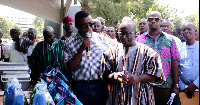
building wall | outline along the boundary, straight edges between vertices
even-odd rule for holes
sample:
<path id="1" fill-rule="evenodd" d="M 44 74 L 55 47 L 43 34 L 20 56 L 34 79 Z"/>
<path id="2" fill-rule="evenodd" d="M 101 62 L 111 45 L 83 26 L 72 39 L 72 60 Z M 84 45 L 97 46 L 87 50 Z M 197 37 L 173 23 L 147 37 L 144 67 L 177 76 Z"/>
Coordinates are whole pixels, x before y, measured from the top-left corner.
<path id="1" fill-rule="evenodd" d="M 45 26 L 50 26 L 54 29 L 55 33 L 55 37 L 58 38 L 59 38 L 60 32 L 60 24 L 50 21 L 46 19 L 45 20 Z M 82 9 L 81 8 L 79 5 L 72 5 L 74 6 L 71 5 L 67 14 L 68 15 L 74 19 L 75 19 L 75 14 Z M 78 32 L 76 31 L 78 31 L 76 27 L 75 27 L 73 32 L 76 33 Z M 65 31 L 63 28 L 63 35 L 65 35 Z"/>
<path id="2" fill-rule="evenodd" d="M 15 23 L 20 27 L 21 27 L 23 31 L 27 31 L 29 27 L 30 28 L 33 28 L 32 22 L 33 24 L 34 17 L 21 17 L 17 16 L 19 17 L 15 16 L 17 17 L 11 16 L 2 16 L 5 18 L 10 22 Z"/>

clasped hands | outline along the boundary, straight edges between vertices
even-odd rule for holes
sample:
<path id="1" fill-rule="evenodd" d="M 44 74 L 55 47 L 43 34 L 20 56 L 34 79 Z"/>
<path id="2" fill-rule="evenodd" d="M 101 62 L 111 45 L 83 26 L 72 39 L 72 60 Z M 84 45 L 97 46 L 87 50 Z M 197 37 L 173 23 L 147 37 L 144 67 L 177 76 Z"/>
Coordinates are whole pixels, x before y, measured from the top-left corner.
<path id="1" fill-rule="evenodd" d="M 125 75 L 124 72 L 114 72 L 113 75 L 114 79 L 117 80 L 122 83 L 126 85 L 126 86 L 133 85 L 141 81 L 140 80 L 140 79 L 138 75 L 136 75 L 128 73 L 128 72 L 127 70 Z"/>

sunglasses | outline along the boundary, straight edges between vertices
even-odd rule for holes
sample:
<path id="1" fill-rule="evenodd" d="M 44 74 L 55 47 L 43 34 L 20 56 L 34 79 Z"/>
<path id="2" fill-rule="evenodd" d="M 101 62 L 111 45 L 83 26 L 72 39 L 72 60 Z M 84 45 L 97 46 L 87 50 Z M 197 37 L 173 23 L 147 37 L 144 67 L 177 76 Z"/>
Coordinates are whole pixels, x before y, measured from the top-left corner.
<path id="1" fill-rule="evenodd" d="M 91 23 L 81 25 L 80 27 L 83 28 L 88 28 L 89 25 L 91 27 L 95 24 L 93 22 L 89 22 Z"/>
<path id="2" fill-rule="evenodd" d="M 155 20 L 157 23 L 160 19 L 159 18 L 148 18 L 149 23 L 150 22 L 154 20 L 155 19 Z"/>
<path id="3" fill-rule="evenodd" d="M 135 32 L 117 32 L 118 36 L 122 37 L 123 36 L 125 35 L 127 38 L 132 34 Z"/>

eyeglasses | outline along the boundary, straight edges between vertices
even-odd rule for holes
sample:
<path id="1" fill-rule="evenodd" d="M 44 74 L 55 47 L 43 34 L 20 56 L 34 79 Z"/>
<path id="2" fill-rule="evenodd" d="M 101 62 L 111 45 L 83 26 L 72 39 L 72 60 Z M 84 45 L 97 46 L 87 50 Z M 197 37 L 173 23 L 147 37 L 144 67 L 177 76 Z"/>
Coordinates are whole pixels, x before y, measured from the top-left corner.
<path id="1" fill-rule="evenodd" d="M 157 18 L 148 18 L 149 23 L 150 22 L 155 19 L 156 23 L 157 22 L 161 19 Z"/>
<path id="2" fill-rule="evenodd" d="M 91 23 L 81 25 L 81 28 L 87 28 L 89 25 L 91 27 L 95 24 L 93 22 L 89 22 Z"/>
<path id="3" fill-rule="evenodd" d="M 166 28 L 164 27 L 170 28 L 172 26 L 168 25 L 162 25 L 159 27 Z"/>
<path id="4" fill-rule="evenodd" d="M 128 37 L 135 32 L 117 32 L 118 36 L 122 37 L 122 36 L 126 35 L 124 36 Z"/>

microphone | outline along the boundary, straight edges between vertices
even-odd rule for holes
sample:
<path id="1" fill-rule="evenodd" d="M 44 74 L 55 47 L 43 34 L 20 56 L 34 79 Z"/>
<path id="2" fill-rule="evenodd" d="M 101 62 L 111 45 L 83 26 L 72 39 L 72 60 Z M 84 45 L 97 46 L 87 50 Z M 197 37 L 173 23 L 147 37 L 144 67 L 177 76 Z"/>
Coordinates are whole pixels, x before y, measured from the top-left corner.
<path id="1" fill-rule="evenodd" d="M 87 47 L 86 50 L 86 56 L 90 56 L 90 47 Z M 91 33 L 87 32 L 86 35 L 87 38 L 91 38 Z"/>

